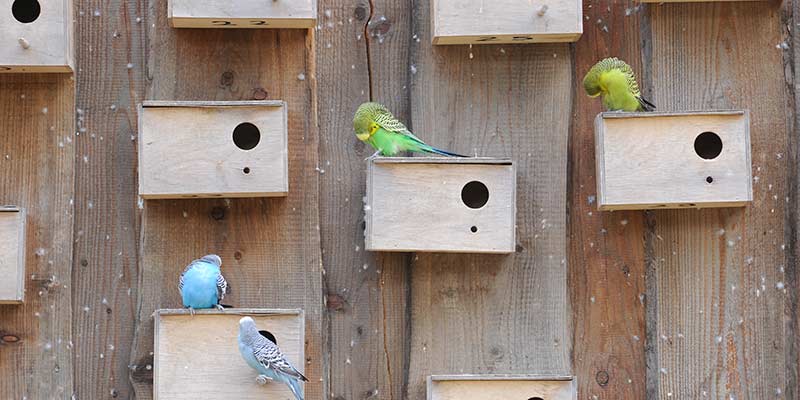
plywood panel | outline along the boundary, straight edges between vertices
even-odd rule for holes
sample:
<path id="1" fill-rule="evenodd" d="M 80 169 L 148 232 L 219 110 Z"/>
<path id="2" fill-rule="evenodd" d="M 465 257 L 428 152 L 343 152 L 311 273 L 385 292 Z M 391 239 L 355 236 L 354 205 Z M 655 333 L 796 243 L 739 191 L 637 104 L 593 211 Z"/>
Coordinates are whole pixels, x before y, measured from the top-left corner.
<path id="1" fill-rule="evenodd" d="M 24 304 L 0 305 L 0 375 L 3 379 L 0 385 L 0 398 L 9 399 L 69 398 L 73 392 L 73 367 L 75 360 L 71 342 L 73 321 L 71 267 L 73 237 L 72 230 L 75 146 L 71 140 L 75 132 L 74 119 L 74 84 L 67 75 L 24 74 L 0 76 L 0 115 L 6 116 L 0 120 L 0 204 L 14 204 L 25 208 L 28 222 L 25 237 L 26 278 Z"/>
<path id="2" fill-rule="evenodd" d="M 74 63 L 73 36 L 73 15 L 72 0 L 2 0 L 0 6 L 0 72 L 72 72 Z"/>
<path id="3" fill-rule="evenodd" d="M 595 124 L 598 195 L 598 209 L 604 210 L 695 207 L 699 208 L 743 206 L 752 200 L 750 148 L 750 124 L 749 113 L 745 111 L 720 112 L 703 111 L 688 113 L 598 113 Z"/>
<path id="4" fill-rule="evenodd" d="M 575 96 L 569 151 L 569 187 L 568 202 L 569 266 L 568 270 L 573 343 L 572 364 L 578 387 L 578 399 L 645 399 L 645 377 L 647 369 L 645 357 L 646 334 L 645 329 L 645 281 L 644 237 L 645 223 L 642 211 L 598 212 L 595 173 L 594 118 L 602 109 L 601 100 L 585 96 L 581 79 L 598 60 L 613 55 L 628 62 L 640 78 L 645 95 L 649 95 L 646 70 L 641 63 L 642 47 L 647 45 L 647 24 L 645 8 L 629 3 L 600 0 L 584 0 L 584 14 L 587 18 L 583 37 L 575 45 Z"/>
<path id="5" fill-rule="evenodd" d="M 155 363 L 154 398 L 171 400 L 207 398 L 227 398 L 259 400 L 266 398 L 293 398 L 291 391 L 284 383 L 276 382 L 261 386 L 254 379 L 260 374 L 251 368 L 242 358 L 238 348 L 239 319 L 245 316 L 252 316 L 259 330 L 266 330 L 274 335 L 279 347 L 289 362 L 302 372 L 304 364 L 304 319 L 302 310 L 230 309 L 221 312 L 216 310 L 196 310 L 192 316 L 187 310 L 160 310 L 156 311 L 154 351 Z"/>
<path id="6" fill-rule="evenodd" d="M 369 163 L 367 190 L 365 209 L 366 219 L 365 243 L 368 251 L 412 251 L 478 253 L 512 253 L 515 248 L 516 196 L 516 171 L 511 161 L 477 158 L 469 159 L 427 158 L 415 157 L 411 158 L 379 158 Z M 424 191 L 426 195 L 420 197 L 420 191 Z"/>
<path id="7" fill-rule="evenodd" d="M 581 0 L 546 0 L 533 2 L 529 0 L 497 0 L 489 2 L 482 0 L 432 0 L 433 44 L 488 44 L 511 43 L 570 42 L 577 41 L 583 31 L 582 4 Z"/>
<path id="8" fill-rule="evenodd" d="M 566 277 L 566 206 L 567 144 L 570 114 L 563 112 L 572 105 L 572 62 L 569 45 L 451 47 L 430 45 L 430 1 L 415 3 L 413 29 L 421 41 L 412 45 L 411 103 L 412 107 L 411 130 L 428 142 L 464 154 L 513 158 L 518 174 L 516 253 L 507 256 L 483 255 L 417 254 L 413 260 L 411 317 L 412 329 L 407 391 L 409 398 L 423 398 L 428 375 L 451 373 L 531 373 L 568 375 L 570 371 L 570 343 Z"/>
<path id="9" fill-rule="evenodd" d="M 0 303 L 22 303 L 24 296 L 25 272 L 25 239 L 26 217 L 24 209 L 12 206 L 0 206 L 0 274 L 3 278 L 0 282 Z"/>
<path id="10" fill-rule="evenodd" d="M 786 298 L 784 267 L 787 258 L 784 249 L 786 216 L 787 142 L 790 133 L 786 112 L 787 97 L 781 51 L 764 53 L 763 49 L 783 40 L 778 3 L 743 2 L 718 4 L 671 4 L 651 8 L 654 101 L 664 110 L 683 110 L 721 108 L 750 109 L 753 171 L 753 204 L 743 209 L 684 211 L 660 211 L 653 214 L 652 256 L 656 316 L 648 328 L 653 331 L 656 359 L 648 368 L 651 384 L 658 398 L 771 398 L 786 391 L 786 374 L 783 311 Z"/>
<path id="11" fill-rule="evenodd" d="M 285 196 L 288 191 L 287 148 L 287 105 L 281 101 L 213 102 L 157 102 L 147 101 L 140 107 L 139 168 L 139 195 L 146 199 L 199 197 L 264 197 Z"/>
<path id="12" fill-rule="evenodd" d="M 247 0 L 168 0 L 170 24 L 176 28 L 308 28 L 315 26 L 317 13 L 316 5 L 317 0 L 277 0 L 269 1 Z"/>
<path id="13" fill-rule="evenodd" d="M 306 312 L 305 372 L 310 382 L 304 387 L 307 399 L 322 399 L 322 298 L 317 187 L 319 174 L 311 172 L 318 164 L 317 131 L 312 121 L 311 84 L 313 61 L 309 56 L 306 32 L 301 30 L 178 30 L 168 27 L 166 5 L 163 1 L 152 10 L 151 19 L 149 70 L 152 75 L 146 98 L 154 100 L 214 100 L 283 99 L 288 103 L 289 187 L 294 189 L 284 198 L 148 201 L 143 205 L 139 297 L 137 308 L 137 332 L 131 357 L 132 381 L 137 399 L 152 399 L 152 372 L 153 322 L 150 316 L 155 309 L 175 307 L 181 302 L 175 284 L 184 266 L 199 255 L 213 253 L 221 255 L 225 275 L 233 290 L 225 302 L 238 307 L 301 308 Z"/>

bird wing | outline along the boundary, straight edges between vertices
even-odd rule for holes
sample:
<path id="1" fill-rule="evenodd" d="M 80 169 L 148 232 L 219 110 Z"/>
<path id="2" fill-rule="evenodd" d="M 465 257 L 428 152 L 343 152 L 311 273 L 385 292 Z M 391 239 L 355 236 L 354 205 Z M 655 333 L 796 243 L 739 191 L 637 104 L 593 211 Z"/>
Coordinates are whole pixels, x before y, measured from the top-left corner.
<path id="1" fill-rule="evenodd" d="M 386 130 L 396 134 L 409 135 L 412 137 L 416 138 L 407 128 L 406 126 L 395 117 L 387 110 L 377 110 L 374 117 L 374 121 L 380 126 Z"/>
<path id="2" fill-rule="evenodd" d="M 227 282 L 221 273 L 217 277 L 217 283 L 216 281 L 217 290 L 217 294 L 218 302 L 221 302 L 226 294 L 230 292 L 230 288 Z"/>
<path id="3" fill-rule="evenodd" d="M 307 378 L 289 363 L 278 347 L 267 339 L 259 336 L 260 339 L 254 349 L 254 356 L 259 363 L 266 368 L 274 371 L 280 374 L 288 376 L 298 380 L 307 381 Z"/>

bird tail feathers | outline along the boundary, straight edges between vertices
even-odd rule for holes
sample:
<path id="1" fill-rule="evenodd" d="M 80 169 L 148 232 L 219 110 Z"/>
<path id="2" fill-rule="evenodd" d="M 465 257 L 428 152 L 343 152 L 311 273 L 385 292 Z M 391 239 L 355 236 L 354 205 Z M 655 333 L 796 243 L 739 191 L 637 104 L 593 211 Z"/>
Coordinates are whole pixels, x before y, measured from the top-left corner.
<path id="1" fill-rule="evenodd" d="M 300 385 L 299 381 L 291 379 L 289 379 L 287 383 L 290 389 L 294 395 L 296 399 L 297 400 L 303 400 L 303 392 L 300 386 Z"/>
<path id="2" fill-rule="evenodd" d="M 427 145 L 425 146 L 427 147 L 423 147 L 422 150 L 429 153 L 437 154 L 450 157 L 454 157 L 467 158 L 468 156 L 463 155 L 443 150 Z"/>

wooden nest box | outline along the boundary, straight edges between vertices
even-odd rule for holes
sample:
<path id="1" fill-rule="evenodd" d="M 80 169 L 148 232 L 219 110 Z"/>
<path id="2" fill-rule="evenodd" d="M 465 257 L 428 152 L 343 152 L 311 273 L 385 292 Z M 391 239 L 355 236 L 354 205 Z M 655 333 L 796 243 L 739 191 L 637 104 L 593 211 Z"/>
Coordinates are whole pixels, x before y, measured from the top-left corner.
<path id="1" fill-rule="evenodd" d="M 627 210 L 636 209 L 729 207 L 743 206 L 752 200 L 752 185 L 749 128 L 749 113 L 745 111 L 707 111 L 709 112 L 653 113 L 608 112 L 599 114 L 595 121 L 595 134 L 598 204 L 599 210 Z"/>
<path id="2" fill-rule="evenodd" d="M 252 29 L 267 28 L 311 28 L 316 25 L 317 5 L 317 0 L 168 0 L 168 18 L 172 27 L 179 28 L 248 28 Z"/>
<path id="3" fill-rule="evenodd" d="M 305 324 L 303 310 L 227 309 L 221 312 L 215 309 L 195 310 L 193 317 L 187 309 L 159 310 L 155 312 L 154 377 L 154 400 L 236 399 L 240 400 L 293 399 L 291 391 L 284 383 L 274 382 L 262 386 L 255 381 L 259 373 L 250 367 L 240 355 L 237 339 L 240 317 L 251 316 L 260 330 L 265 330 L 272 334 L 281 350 L 292 364 L 300 371 L 304 370 Z"/>
<path id="4" fill-rule="evenodd" d="M 0 276 L 4 277 L 0 281 L 0 304 L 18 304 L 23 302 L 25 278 L 25 235 L 26 215 L 24 210 L 15 206 L 0 206 Z"/>
<path id="5" fill-rule="evenodd" d="M 140 107 L 139 170 L 139 195 L 145 199 L 189 198 L 196 197 L 262 197 L 287 196 L 288 189 L 287 108 L 285 102 L 279 101 L 198 102 L 152 102 L 146 102 Z"/>
<path id="6" fill-rule="evenodd" d="M 39 73 L 68 73 L 73 71 L 74 61 L 73 36 L 73 9 L 71 0 L 0 0 L 0 72 L 18 73 L 22 72 Z"/>
<path id="7" fill-rule="evenodd" d="M 513 375 L 436 375 L 428 377 L 427 394 L 427 400 L 577 400 L 577 388 L 576 381 L 569 376 Z"/>
<path id="8" fill-rule="evenodd" d="M 515 251 L 516 193 L 516 170 L 511 161 L 504 159 L 470 158 L 413 157 L 409 158 L 377 158 L 369 162 L 367 177 L 367 192 L 365 208 L 366 229 L 365 234 L 366 249 L 372 251 L 486 253 L 511 253 Z"/>
<path id="9" fill-rule="evenodd" d="M 441 45 L 464 44 L 504 44 L 548 42 L 573 42 L 578 40 L 582 33 L 583 22 L 582 17 L 582 1 L 575 0 L 432 0 L 432 28 L 433 44 Z"/>

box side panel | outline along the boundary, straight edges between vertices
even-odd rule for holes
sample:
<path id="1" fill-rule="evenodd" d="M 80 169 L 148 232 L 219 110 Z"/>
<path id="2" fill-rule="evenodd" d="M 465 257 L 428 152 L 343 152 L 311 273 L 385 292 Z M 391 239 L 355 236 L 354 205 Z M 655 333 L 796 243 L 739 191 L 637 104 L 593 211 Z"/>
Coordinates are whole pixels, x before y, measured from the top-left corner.
<path id="1" fill-rule="evenodd" d="M 283 108 L 273 107 L 209 108 L 171 107 L 145 108 L 143 113 L 140 156 L 141 196 L 147 198 L 202 197 L 220 195 L 231 197 L 281 195 L 287 192 L 287 173 L 286 122 Z M 242 150 L 233 141 L 234 130 L 242 123 L 250 123 L 258 128 L 260 138 L 254 149 Z"/>
<path id="2" fill-rule="evenodd" d="M 378 164 L 372 168 L 370 204 L 365 205 L 371 212 L 370 244 L 372 250 L 395 251 L 489 252 L 502 253 L 513 252 L 514 223 L 514 185 L 513 166 L 485 165 Z M 465 205 L 461 195 L 465 185 L 475 180 L 484 184 L 489 194 L 487 203 L 479 208 L 471 208 Z"/>
<path id="3" fill-rule="evenodd" d="M 154 391 L 158 399 L 191 400 L 202 398 L 225 398 L 249 400 L 262 400 L 266 398 L 292 398 L 291 391 L 283 384 L 259 386 L 254 379 L 259 374 L 243 361 L 239 352 L 237 342 L 240 314 L 222 314 L 179 315 L 158 315 L 157 341 L 154 346 L 157 354 Z M 267 330 L 276 337 L 278 345 L 291 363 L 302 371 L 304 360 L 304 324 L 302 315 L 252 315 L 259 329 Z M 223 368 L 208 368 L 209 365 L 225 366 Z"/>

